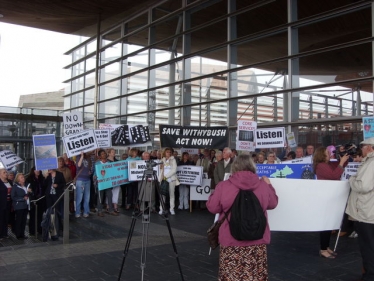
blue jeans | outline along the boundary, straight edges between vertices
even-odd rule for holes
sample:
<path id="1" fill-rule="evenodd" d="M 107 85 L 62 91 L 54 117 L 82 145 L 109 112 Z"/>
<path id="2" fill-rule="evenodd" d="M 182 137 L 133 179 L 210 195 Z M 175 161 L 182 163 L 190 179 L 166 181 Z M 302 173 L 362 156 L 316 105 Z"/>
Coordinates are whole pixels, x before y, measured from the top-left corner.
<path id="1" fill-rule="evenodd" d="M 76 209 L 75 214 L 80 216 L 81 212 L 81 208 L 82 198 L 83 200 L 83 206 L 84 212 L 83 210 L 84 215 L 88 215 L 89 213 L 89 209 L 90 189 L 90 180 L 84 181 L 80 180 L 76 180 Z"/>

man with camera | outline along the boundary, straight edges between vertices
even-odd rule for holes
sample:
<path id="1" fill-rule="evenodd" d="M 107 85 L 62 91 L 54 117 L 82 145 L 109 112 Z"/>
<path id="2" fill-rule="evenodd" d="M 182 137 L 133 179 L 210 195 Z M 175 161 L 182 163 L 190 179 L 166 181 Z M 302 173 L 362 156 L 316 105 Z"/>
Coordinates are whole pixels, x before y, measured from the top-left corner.
<path id="1" fill-rule="evenodd" d="M 362 165 L 359 167 L 356 175 L 349 178 L 349 182 L 351 187 L 351 192 L 348 200 L 348 204 L 346 209 L 346 213 L 356 220 L 355 224 L 355 228 L 358 234 L 358 238 L 359 246 L 363 261 L 364 272 L 362 276 L 362 281 L 370 280 L 374 280 L 374 198 L 374 137 L 365 140 L 360 143 L 363 157 Z"/>

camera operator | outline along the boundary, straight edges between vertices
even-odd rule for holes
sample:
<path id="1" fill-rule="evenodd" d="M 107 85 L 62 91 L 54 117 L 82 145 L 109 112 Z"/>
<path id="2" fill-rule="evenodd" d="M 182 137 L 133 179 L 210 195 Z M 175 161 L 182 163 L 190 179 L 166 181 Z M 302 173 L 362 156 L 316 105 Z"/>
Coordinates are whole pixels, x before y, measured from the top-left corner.
<path id="1" fill-rule="evenodd" d="M 374 184 L 373 186 L 374 178 L 374 137 L 365 140 L 360 143 L 363 159 L 362 164 L 358 169 L 357 174 L 349 178 L 349 182 L 351 187 L 351 192 L 348 200 L 348 204 L 345 212 L 355 220 L 355 228 L 358 234 L 358 241 L 361 254 L 363 261 L 364 272 L 362 276 L 362 280 L 374 280 L 374 207 Z"/>

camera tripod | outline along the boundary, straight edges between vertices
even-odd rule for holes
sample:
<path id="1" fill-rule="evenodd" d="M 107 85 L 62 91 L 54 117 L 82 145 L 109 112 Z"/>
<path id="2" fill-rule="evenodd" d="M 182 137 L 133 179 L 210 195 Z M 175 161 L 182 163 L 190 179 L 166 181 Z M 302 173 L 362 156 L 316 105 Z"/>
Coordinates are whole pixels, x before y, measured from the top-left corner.
<path id="1" fill-rule="evenodd" d="M 152 188 L 155 187 L 159 196 L 163 212 L 162 215 L 165 219 L 171 241 L 177 262 L 181 278 L 182 281 L 184 281 L 182 270 L 178 255 L 176 246 L 172 232 L 168 216 L 165 210 L 165 203 L 163 197 L 161 194 L 156 172 L 153 170 L 152 165 L 147 165 L 147 169 L 143 173 L 142 182 L 141 180 L 142 193 L 139 197 L 137 207 L 134 208 L 132 215 L 132 219 L 125 247 L 123 254 L 123 258 L 118 278 L 118 281 L 120 281 L 124 265 L 129 249 L 135 226 L 137 220 L 141 218 L 143 226 L 142 233 L 142 238 L 141 261 L 140 268 L 141 266 L 141 280 L 144 281 L 144 275 L 146 263 L 147 255 L 148 232 L 150 221 L 152 202 Z M 150 188 L 148 205 L 146 208 L 144 199 L 146 192 L 146 188 Z M 147 186 L 147 183 L 150 183 L 150 186 Z"/>

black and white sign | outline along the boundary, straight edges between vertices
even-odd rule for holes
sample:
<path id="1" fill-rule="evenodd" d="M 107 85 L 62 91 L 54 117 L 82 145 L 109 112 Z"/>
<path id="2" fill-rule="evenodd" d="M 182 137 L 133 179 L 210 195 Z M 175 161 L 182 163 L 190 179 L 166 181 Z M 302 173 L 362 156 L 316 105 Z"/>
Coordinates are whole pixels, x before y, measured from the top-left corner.
<path id="1" fill-rule="evenodd" d="M 109 129 L 111 133 L 111 140 L 112 146 L 129 146 L 133 147 L 142 146 L 152 146 L 152 145 L 149 133 L 149 129 L 147 125 L 132 125 L 110 124 L 99 124 L 99 129 Z"/>
<path id="2" fill-rule="evenodd" d="M 5 169 L 10 169 L 15 166 L 24 162 L 25 161 L 12 151 L 10 150 L 2 150 L 4 151 L 0 151 L 0 159 Z M 1 168 L 1 164 L 0 166 Z"/>
<path id="3" fill-rule="evenodd" d="M 65 137 L 63 137 L 63 141 L 66 153 L 67 153 L 68 157 L 72 157 L 73 156 L 78 155 L 82 152 L 86 152 L 91 151 L 97 148 L 98 148 L 94 130 L 92 129 L 88 129 L 90 130 L 85 130 L 80 132 L 76 134 Z"/>
<path id="4" fill-rule="evenodd" d="M 159 125 L 160 131 L 160 137 L 161 147 L 184 148 L 182 147 L 195 148 L 225 148 L 228 144 L 228 127 L 208 127 L 188 126 L 184 127 L 180 126 Z"/>
<path id="5" fill-rule="evenodd" d="M 211 193 L 210 184 L 211 186 L 211 179 L 203 179 L 202 184 L 200 185 L 194 186 L 190 186 L 190 200 L 205 201 L 207 201 Z"/>
<path id="6" fill-rule="evenodd" d="M 141 181 L 143 177 L 144 172 L 147 168 L 147 165 L 145 161 L 143 160 L 138 160 L 136 161 L 128 161 L 128 173 L 129 181 Z M 153 167 L 153 171 L 156 171 L 156 175 L 159 180 L 160 172 L 160 165 L 156 165 L 158 166 Z M 158 160 L 156 161 L 153 162 L 159 163 L 160 161 Z"/>
<path id="7" fill-rule="evenodd" d="M 75 134 L 83 130 L 83 117 L 82 112 L 74 111 L 76 112 L 64 113 L 63 116 L 63 128 L 64 136 L 68 136 L 74 134 Z"/>
<path id="8" fill-rule="evenodd" d="M 253 121 L 239 120 L 238 123 L 237 137 L 236 148 L 237 150 L 246 151 L 254 151 L 254 137 L 255 131 L 257 127 L 257 122 Z"/>
<path id="9" fill-rule="evenodd" d="M 285 131 L 284 127 L 278 127 L 274 128 L 258 129 L 256 130 L 255 147 L 258 148 L 269 148 L 284 147 L 285 145 Z"/>
<path id="10" fill-rule="evenodd" d="M 177 167 L 177 175 L 178 179 L 181 184 L 190 185 L 201 185 L 203 176 L 203 167 L 199 166 L 186 165 L 182 165 Z"/>
<path id="11" fill-rule="evenodd" d="M 99 148 L 109 148 L 112 146 L 111 143 L 111 137 L 110 130 L 104 130 L 98 129 L 93 131 L 95 131 L 95 134 L 98 147 Z"/>

